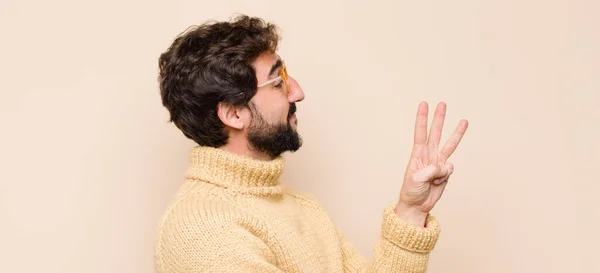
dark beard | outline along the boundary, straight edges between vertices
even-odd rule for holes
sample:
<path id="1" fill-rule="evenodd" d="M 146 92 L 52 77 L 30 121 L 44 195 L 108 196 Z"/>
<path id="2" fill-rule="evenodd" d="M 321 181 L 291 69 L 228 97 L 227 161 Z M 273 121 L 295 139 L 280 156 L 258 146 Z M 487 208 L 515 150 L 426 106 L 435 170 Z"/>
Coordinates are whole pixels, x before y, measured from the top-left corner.
<path id="1" fill-rule="evenodd" d="M 278 157 L 284 152 L 288 151 L 295 152 L 302 146 L 302 140 L 298 133 L 292 128 L 289 120 L 296 110 L 295 104 L 291 104 L 288 116 L 288 121 L 284 124 L 271 125 L 265 121 L 260 113 L 255 109 L 254 105 L 250 105 L 251 115 L 252 120 L 248 130 L 248 140 L 252 150 L 266 154 L 272 157 Z"/>

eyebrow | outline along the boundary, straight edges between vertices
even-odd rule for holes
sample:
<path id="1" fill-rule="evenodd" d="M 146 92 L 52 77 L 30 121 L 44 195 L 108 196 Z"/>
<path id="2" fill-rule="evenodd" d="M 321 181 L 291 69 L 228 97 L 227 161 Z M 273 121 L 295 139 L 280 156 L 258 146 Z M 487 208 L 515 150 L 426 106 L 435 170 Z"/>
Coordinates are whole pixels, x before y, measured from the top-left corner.
<path id="1" fill-rule="evenodd" d="M 276 71 L 276 70 L 282 66 L 282 62 L 281 59 L 278 59 L 273 66 L 272 66 L 268 76 L 269 78 L 273 76 L 273 75 Z"/>

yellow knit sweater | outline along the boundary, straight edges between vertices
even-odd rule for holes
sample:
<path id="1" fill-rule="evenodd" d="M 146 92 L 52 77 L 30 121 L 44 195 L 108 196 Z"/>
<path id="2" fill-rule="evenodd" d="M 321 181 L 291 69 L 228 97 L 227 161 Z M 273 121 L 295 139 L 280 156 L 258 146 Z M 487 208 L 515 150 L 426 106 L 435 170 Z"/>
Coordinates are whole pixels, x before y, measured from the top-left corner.
<path id="1" fill-rule="evenodd" d="M 284 162 L 281 157 L 271 161 L 260 161 L 232 154 L 219 149 L 204 147 L 195 147 L 190 153 L 190 165 L 185 177 L 186 181 L 182 186 L 164 215 L 158 230 L 155 257 L 156 271 L 164 273 L 187 272 L 426 272 L 429 254 L 439 237 L 439 225 L 432 216 L 428 217 L 426 227 L 416 227 L 403 222 L 395 215 L 393 204 L 384 209 L 381 234 L 375 245 L 372 259 L 366 259 L 346 240 L 318 202 L 311 196 L 291 189 L 279 183 L 279 178 L 284 168 Z"/>

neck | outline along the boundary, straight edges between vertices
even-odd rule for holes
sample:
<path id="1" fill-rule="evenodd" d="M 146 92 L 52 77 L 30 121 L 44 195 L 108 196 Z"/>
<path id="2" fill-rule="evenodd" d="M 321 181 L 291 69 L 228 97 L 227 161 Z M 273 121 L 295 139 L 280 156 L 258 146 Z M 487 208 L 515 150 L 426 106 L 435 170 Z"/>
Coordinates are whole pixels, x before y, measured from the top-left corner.
<path id="1" fill-rule="evenodd" d="M 186 178 L 191 179 L 204 181 L 228 188 L 250 188 L 273 187 L 279 185 L 279 180 L 284 168 L 284 161 L 282 157 L 277 157 L 272 160 L 261 160 L 235 153 L 229 152 L 224 149 L 198 146 L 193 148 L 190 154 L 190 165 L 186 173 Z"/>
<path id="2" fill-rule="evenodd" d="M 252 149 L 250 144 L 245 136 L 238 137 L 233 134 L 229 139 L 227 144 L 219 148 L 220 149 L 229 153 L 235 154 L 240 156 L 247 157 L 257 160 L 267 161 L 274 160 L 275 158 L 267 154 Z"/>

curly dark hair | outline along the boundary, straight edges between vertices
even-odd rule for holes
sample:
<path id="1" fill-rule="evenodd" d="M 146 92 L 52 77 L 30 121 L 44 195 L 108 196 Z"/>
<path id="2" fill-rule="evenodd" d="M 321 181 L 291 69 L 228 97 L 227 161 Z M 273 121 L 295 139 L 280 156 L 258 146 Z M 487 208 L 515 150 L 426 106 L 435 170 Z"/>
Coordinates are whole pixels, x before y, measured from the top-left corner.
<path id="1" fill-rule="evenodd" d="M 223 102 L 238 106 L 246 106 L 257 91 L 257 81 L 255 71 L 251 64 L 263 53 L 274 53 L 281 38 L 277 32 L 277 26 L 258 18 L 245 15 L 238 15 L 227 22 L 208 21 L 201 25 L 192 27 L 177 37 L 167 51 L 161 54 L 159 60 L 159 78 L 162 103 L 170 113 L 170 119 L 183 133 L 187 137 L 202 146 L 219 147 L 227 143 L 228 135 L 223 124 L 217 114 L 218 103 Z"/>

